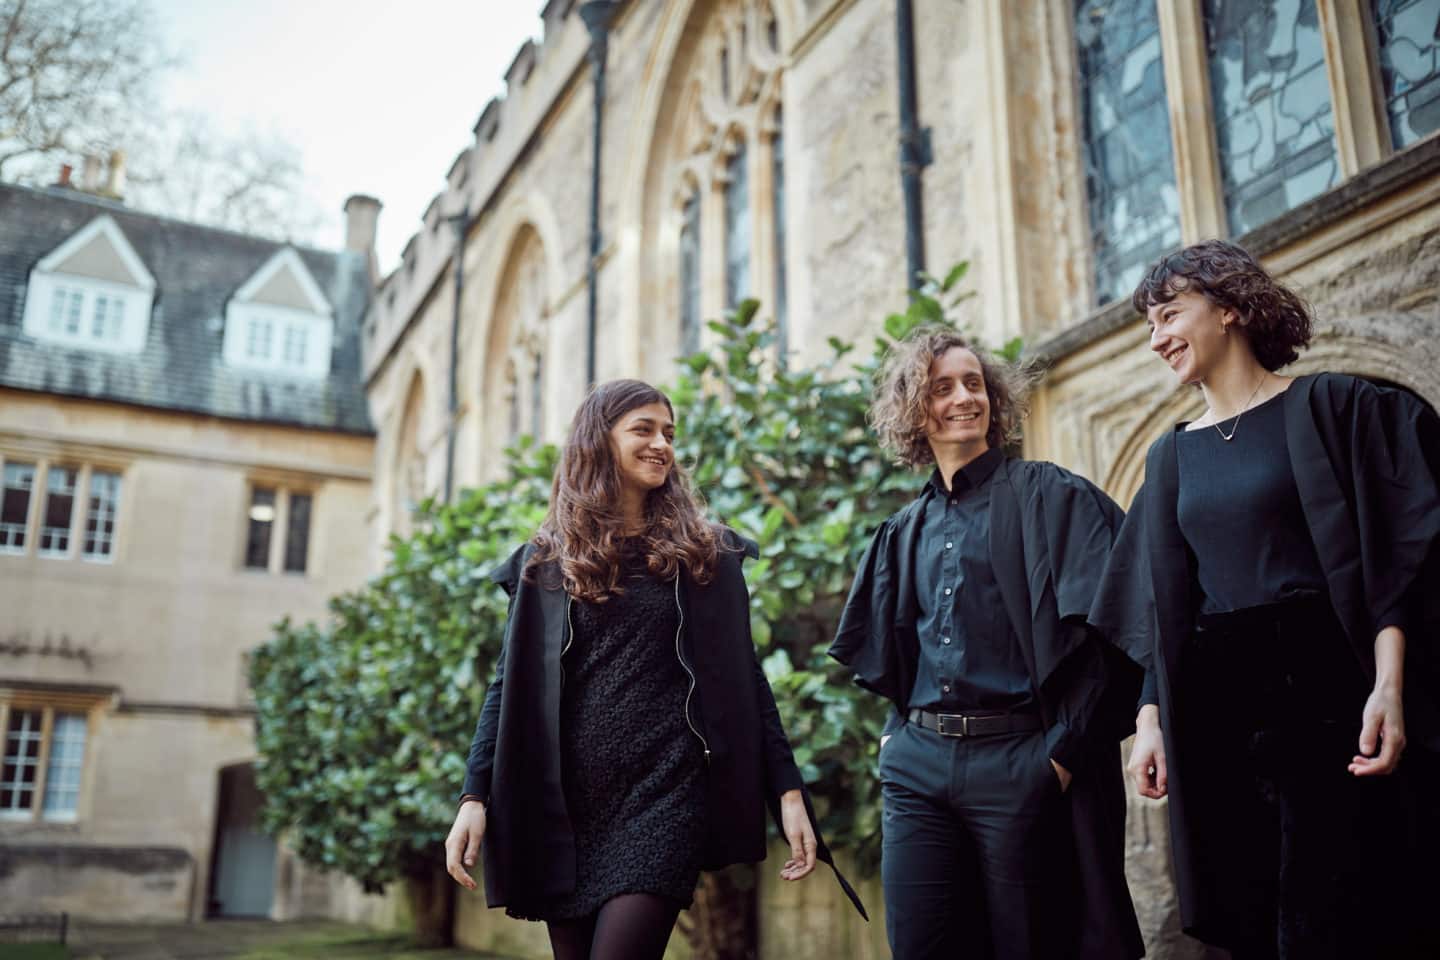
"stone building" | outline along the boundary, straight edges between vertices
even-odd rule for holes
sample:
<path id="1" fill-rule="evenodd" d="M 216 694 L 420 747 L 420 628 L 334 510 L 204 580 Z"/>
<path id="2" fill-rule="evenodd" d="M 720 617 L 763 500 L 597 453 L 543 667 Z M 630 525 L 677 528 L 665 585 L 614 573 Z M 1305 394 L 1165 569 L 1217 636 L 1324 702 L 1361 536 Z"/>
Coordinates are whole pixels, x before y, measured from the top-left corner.
<path id="1" fill-rule="evenodd" d="M 4 913 L 65 910 L 84 918 L 184 920 L 211 915 L 287 915 L 303 909 L 331 909 L 329 883 L 297 872 L 256 823 L 253 724 L 245 658 L 282 616 L 321 618 L 328 596 L 358 583 L 366 575 L 362 518 L 368 506 L 374 442 L 360 375 L 360 326 L 372 289 L 371 257 L 378 201 L 356 196 L 348 203 L 349 249 L 333 252 L 306 249 L 139 213 L 114 200 L 69 188 L 32 189 L 0 184 L 0 732 L 0 898 Z M 337 884 L 335 896 L 359 903 L 356 893 Z"/>
<path id="2" fill-rule="evenodd" d="M 1050 366 L 1026 434 L 1027 455 L 1054 460 L 1093 478 L 1125 504 L 1138 488 L 1145 447 L 1169 422 L 1197 413 L 1201 401 L 1149 355 L 1143 327 L 1125 301 L 1141 269 L 1161 253 L 1206 236 L 1236 237 L 1315 304 L 1319 337 L 1294 370 L 1336 369 L 1378 378 L 1440 404 L 1440 87 L 1438 0 L 633 0 L 612 4 L 552 0 L 543 7 L 543 39 L 522 46 L 506 73 L 507 93 L 485 107 L 397 270 L 382 282 L 364 329 L 365 382 L 378 432 L 371 543 L 374 560 L 417 498 L 495 476 L 505 442 L 524 432 L 557 442 L 587 385 L 589 311 L 596 316 L 595 376 L 670 379 L 673 357 L 706 338 L 702 321 L 749 294 L 761 299 L 799 362 L 825 354 L 825 337 L 864 338 L 904 296 L 908 226 L 899 158 L 903 65 L 913 65 L 920 136 L 908 140 L 922 166 L 918 234 L 931 270 L 971 260 L 966 321 L 995 343 L 1017 336 Z M 764 895 L 762 949 L 814 956 L 884 956 L 882 924 L 860 931 L 820 884 Z M 1164 809 L 1136 801 L 1131 814 L 1132 872 L 1152 955 L 1182 956 L 1166 874 Z M 461 906 L 461 936 L 479 944 L 496 935 L 468 897 Z M 592 253 L 588 210 L 598 196 L 598 243 Z M 604 99 L 597 108 L 597 62 L 604 64 Z M 903 11 L 914 10 L 912 35 L 899 28 Z"/>

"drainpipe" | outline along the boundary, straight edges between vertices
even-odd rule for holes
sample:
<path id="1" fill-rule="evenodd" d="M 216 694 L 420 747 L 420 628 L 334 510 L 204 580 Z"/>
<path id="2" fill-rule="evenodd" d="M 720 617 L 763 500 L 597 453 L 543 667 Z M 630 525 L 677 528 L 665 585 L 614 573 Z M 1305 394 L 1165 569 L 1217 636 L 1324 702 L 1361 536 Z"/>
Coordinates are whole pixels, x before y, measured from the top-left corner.
<path id="1" fill-rule="evenodd" d="M 919 288 L 919 274 L 925 270 L 921 174 L 924 168 L 933 162 L 930 127 L 920 127 L 918 119 L 915 67 L 914 21 L 912 0 L 896 0 L 896 19 L 898 50 L 900 129 L 900 167 L 906 223 L 907 289 Z"/>
<path id="2" fill-rule="evenodd" d="M 597 283 L 598 258 L 601 250 L 600 214 L 602 135 L 608 41 L 608 32 L 618 3 L 614 0 L 590 0 L 580 7 L 579 13 L 589 30 L 591 39 L 589 54 L 592 65 L 593 87 L 593 121 L 589 253 L 587 269 L 587 387 L 596 383 L 598 326 Z"/>
<path id="3" fill-rule="evenodd" d="M 448 504 L 452 502 L 455 456 L 457 436 L 458 396 L 458 349 L 464 276 L 463 263 L 464 244 L 470 222 L 468 204 L 460 213 L 449 218 L 456 231 L 455 246 L 452 256 L 452 270 L 454 278 L 454 297 L 450 340 L 448 414 L 444 492 L 444 501 Z"/>

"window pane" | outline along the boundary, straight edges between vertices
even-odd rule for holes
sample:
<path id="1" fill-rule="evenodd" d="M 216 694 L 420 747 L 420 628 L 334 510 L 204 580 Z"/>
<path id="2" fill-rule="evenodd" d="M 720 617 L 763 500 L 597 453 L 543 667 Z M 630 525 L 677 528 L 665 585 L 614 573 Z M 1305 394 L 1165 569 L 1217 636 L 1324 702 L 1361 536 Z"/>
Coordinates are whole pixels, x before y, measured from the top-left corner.
<path id="1" fill-rule="evenodd" d="M 297 325 L 291 325 L 286 327 L 284 346 L 284 361 L 287 366 L 296 367 L 303 367 L 305 363 L 307 344 L 307 331 L 305 327 Z"/>
<path id="2" fill-rule="evenodd" d="M 42 726 L 42 711 L 11 709 L 5 742 L 3 767 L 0 773 L 0 816 L 11 816 L 31 810 L 34 804 L 34 794 Z"/>
<path id="3" fill-rule="evenodd" d="M 114 473 L 95 471 L 91 473 L 83 555 L 88 558 L 96 559 L 109 558 L 112 553 L 120 490 L 120 476 Z"/>
<path id="4" fill-rule="evenodd" d="M 777 330 L 779 358 L 783 366 L 788 349 L 788 330 L 786 276 L 786 239 L 783 116 L 778 108 L 775 117 L 776 130 L 771 147 L 776 270 L 775 277 L 775 315 Z"/>
<path id="5" fill-rule="evenodd" d="M 35 465 L 27 463 L 7 462 L 4 469 L 4 487 L 0 494 L 0 549 L 9 552 L 24 552 L 28 515 L 35 474 Z"/>
<path id="6" fill-rule="evenodd" d="M 276 495 L 274 489 L 256 488 L 252 491 L 252 500 L 248 516 L 248 530 L 245 561 L 245 567 L 260 569 L 268 569 L 271 537 L 275 516 Z"/>
<path id="7" fill-rule="evenodd" d="M 248 323 L 247 334 L 247 357 L 254 359 L 269 359 L 271 354 L 272 323 L 268 320 L 259 318 L 251 318 Z"/>
<path id="8" fill-rule="evenodd" d="M 1410 145 L 1440 129 L 1440 0 L 1373 0 L 1383 90 L 1389 116 L 1393 144 L 1397 149 Z"/>
<path id="9" fill-rule="evenodd" d="M 81 328 L 81 314 L 83 302 L 83 294 L 78 291 L 67 291 L 66 295 L 67 301 L 65 311 L 64 332 L 73 335 L 78 335 Z"/>
<path id="10" fill-rule="evenodd" d="M 286 539 L 285 561 L 284 570 L 291 572 L 305 572 L 308 553 L 308 540 L 312 502 L 311 495 L 292 494 L 289 499 L 289 521 Z"/>
<path id="11" fill-rule="evenodd" d="M 543 416 L 544 356 L 538 354 L 533 359 L 532 378 L 530 394 L 531 404 L 531 435 L 538 441 L 542 439 Z"/>
<path id="12" fill-rule="evenodd" d="M 53 723 L 44 797 L 42 808 L 44 818 L 54 820 L 74 820 L 77 809 L 86 735 L 85 717 L 81 714 L 56 714 Z"/>
<path id="13" fill-rule="evenodd" d="M 1331 188 L 1338 180 L 1330 94 L 1315 0 L 1204 0 L 1212 92 L 1216 117 L 1218 152 L 1231 233 L 1241 235 Z"/>
<path id="14" fill-rule="evenodd" d="M 93 312 L 91 336 L 96 339 L 103 339 L 106 331 L 106 324 L 107 308 L 110 301 L 110 297 L 103 295 L 96 295 Z"/>
<path id="15" fill-rule="evenodd" d="M 748 172 L 745 144 L 741 142 L 726 163 L 725 212 L 725 229 L 726 275 L 725 279 L 726 309 L 732 309 L 750 294 L 750 207 L 748 185 Z"/>
<path id="16" fill-rule="evenodd" d="M 700 348 L 700 307 L 699 232 L 700 198 L 697 190 L 691 193 L 683 208 L 680 238 L 680 305 L 681 349 L 683 353 L 693 353 Z"/>
<path id="17" fill-rule="evenodd" d="M 1179 206 L 1155 0 L 1076 0 L 1075 29 L 1081 89 L 1085 168 L 1097 303 L 1106 303 L 1129 295 L 1147 265 L 1164 252 L 1180 245 Z"/>
<path id="18" fill-rule="evenodd" d="M 51 466 L 46 470 L 46 495 L 38 547 L 38 552 L 44 555 L 65 555 L 69 552 L 71 527 L 78 474 L 78 470 L 71 468 Z"/>

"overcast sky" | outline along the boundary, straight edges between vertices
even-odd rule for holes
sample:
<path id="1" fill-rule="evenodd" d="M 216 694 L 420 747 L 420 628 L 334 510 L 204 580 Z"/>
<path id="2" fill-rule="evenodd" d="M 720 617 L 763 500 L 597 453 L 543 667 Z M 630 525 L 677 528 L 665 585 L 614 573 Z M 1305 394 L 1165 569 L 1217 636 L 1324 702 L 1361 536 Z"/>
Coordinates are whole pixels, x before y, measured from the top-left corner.
<path id="1" fill-rule="evenodd" d="M 343 243 L 343 201 L 351 193 L 371 193 L 383 202 L 377 246 L 382 272 L 393 268 L 431 198 L 440 188 L 456 154 L 471 142 L 473 125 L 488 99 L 504 91 L 503 74 L 525 37 L 541 37 L 540 0 L 263 0 L 151 0 L 168 45 L 183 61 L 164 87 L 164 102 L 177 108 L 200 110 L 225 131 L 257 130 L 278 133 L 300 149 L 311 184 L 311 199 L 334 219 L 317 239 L 322 247 L 338 247 Z"/>

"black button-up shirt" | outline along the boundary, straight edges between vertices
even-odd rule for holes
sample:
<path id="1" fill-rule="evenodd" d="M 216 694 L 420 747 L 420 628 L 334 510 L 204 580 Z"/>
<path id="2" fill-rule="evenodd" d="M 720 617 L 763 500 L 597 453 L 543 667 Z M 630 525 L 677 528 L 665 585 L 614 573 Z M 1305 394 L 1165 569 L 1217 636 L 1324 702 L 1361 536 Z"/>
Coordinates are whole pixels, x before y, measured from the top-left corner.
<path id="1" fill-rule="evenodd" d="M 1005 456 L 1002 450 L 991 448 L 955 473 L 948 491 L 938 468 L 924 490 L 923 518 L 916 545 L 916 586 L 918 605 L 919 663 L 908 706 L 940 712 L 963 712 L 1024 709 L 1036 703 L 1028 671 L 992 568 L 989 543 L 991 479 Z"/>

